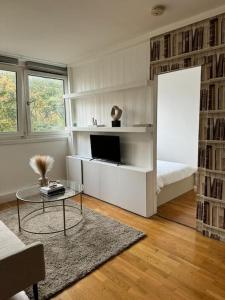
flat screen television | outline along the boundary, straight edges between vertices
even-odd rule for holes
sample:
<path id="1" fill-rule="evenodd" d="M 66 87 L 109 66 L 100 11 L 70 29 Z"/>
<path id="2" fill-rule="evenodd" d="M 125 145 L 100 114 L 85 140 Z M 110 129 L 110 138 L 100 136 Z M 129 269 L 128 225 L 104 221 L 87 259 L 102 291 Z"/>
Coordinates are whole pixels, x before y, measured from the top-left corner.
<path id="1" fill-rule="evenodd" d="M 93 160 L 94 159 L 100 159 L 117 163 L 120 163 L 121 159 L 120 154 L 120 140 L 119 136 L 115 136 L 97 135 L 90 135 L 91 151 Z"/>

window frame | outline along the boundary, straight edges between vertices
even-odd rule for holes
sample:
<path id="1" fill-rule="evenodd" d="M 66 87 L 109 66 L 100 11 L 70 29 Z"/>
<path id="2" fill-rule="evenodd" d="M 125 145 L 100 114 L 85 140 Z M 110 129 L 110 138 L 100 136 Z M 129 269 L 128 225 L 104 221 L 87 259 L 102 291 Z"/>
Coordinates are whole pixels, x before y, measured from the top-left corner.
<path id="1" fill-rule="evenodd" d="M 24 73 L 24 80 L 25 84 L 24 87 L 25 93 L 24 100 L 24 104 L 26 107 L 26 131 L 27 129 L 26 135 L 29 137 L 46 137 L 44 136 L 52 137 L 62 135 L 66 136 L 66 130 L 68 121 L 67 118 L 67 113 L 66 102 L 64 99 L 65 120 L 65 129 L 63 130 L 54 131 L 36 132 L 32 132 L 31 115 L 29 101 L 30 101 L 29 94 L 29 76 L 35 76 L 44 78 L 55 79 L 63 80 L 64 88 L 64 93 L 65 95 L 68 91 L 68 77 L 64 75 L 61 75 L 31 70 L 25 70 Z"/>
<path id="2" fill-rule="evenodd" d="M 24 124 L 23 120 L 25 115 L 24 109 L 23 96 L 23 87 L 22 89 L 23 83 L 23 76 L 21 68 L 19 65 L 13 65 L 0 63 L 0 70 L 7 71 L 15 72 L 16 74 L 16 95 L 17 115 L 17 131 L 15 132 L 0 132 L 0 140 L 12 139 L 16 139 L 24 137 Z"/>

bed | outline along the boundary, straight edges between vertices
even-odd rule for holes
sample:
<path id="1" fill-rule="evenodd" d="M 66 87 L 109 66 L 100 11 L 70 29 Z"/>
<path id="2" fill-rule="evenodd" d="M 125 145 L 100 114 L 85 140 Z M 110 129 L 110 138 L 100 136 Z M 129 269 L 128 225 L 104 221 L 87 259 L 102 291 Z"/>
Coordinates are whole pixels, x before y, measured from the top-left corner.
<path id="1" fill-rule="evenodd" d="M 197 169 L 182 163 L 173 162 L 167 161 L 157 160 L 157 202 L 158 206 L 159 206 L 181 195 L 181 194 L 185 193 L 194 188 L 194 175 Z"/>

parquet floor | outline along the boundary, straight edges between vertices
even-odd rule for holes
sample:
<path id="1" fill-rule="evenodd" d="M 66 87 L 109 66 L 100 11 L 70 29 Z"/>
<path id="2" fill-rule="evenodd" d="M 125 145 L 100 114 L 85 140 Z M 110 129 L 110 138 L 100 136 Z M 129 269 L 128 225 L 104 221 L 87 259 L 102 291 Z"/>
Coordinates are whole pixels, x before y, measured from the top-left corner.
<path id="1" fill-rule="evenodd" d="M 196 221 L 195 223 L 196 215 L 196 203 L 195 196 L 196 198 L 194 191 L 190 191 L 185 194 L 178 197 L 158 207 L 158 210 L 157 215 L 168 219 L 182 224 L 194 228 L 196 227 Z"/>
<path id="2" fill-rule="evenodd" d="M 216 299 L 220 300 L 225 299 L 225 243 L 209 239 L 192 229 L 156 216 L 149 219 L 143 218 L 95 199 L 86 196 L 84 200 L 84 205 L 110 217 L 118 220 L 145 232 L 146 237 L 84 278 L 55 297 L 54 300 L 118 300 L 122 299 L 137 300 L 141 300 L 145 299 L 152 300 L 175 300 Z M 8 205 L 4 205 L 1 209 Z"/>

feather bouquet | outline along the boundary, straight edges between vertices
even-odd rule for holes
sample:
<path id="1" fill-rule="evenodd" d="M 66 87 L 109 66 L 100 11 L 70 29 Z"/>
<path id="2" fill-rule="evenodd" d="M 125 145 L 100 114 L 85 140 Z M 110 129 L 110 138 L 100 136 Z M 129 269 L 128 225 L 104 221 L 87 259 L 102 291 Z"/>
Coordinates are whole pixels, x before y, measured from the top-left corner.
<path id="1" fill-rule="evenodd" d="M 31 158 L 29 163 L 34 172 L 41 176 L 39 179 L 39 182 L 41 186 L 47 186 L 48 184 L 48 179 L 46 176 L 47 173 L 51 170 L 53 166 L 54 160 L 51 156 L 41 155 L 35 155 L 35 156 Z"/>

